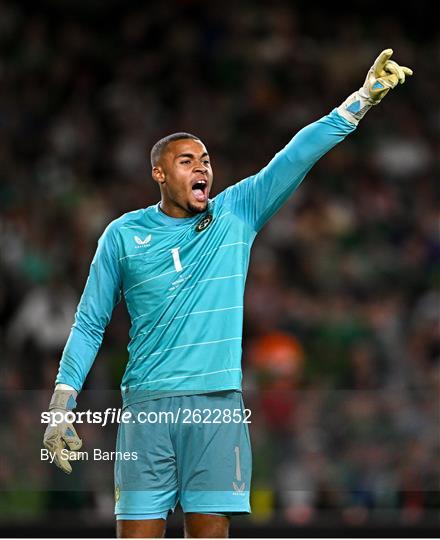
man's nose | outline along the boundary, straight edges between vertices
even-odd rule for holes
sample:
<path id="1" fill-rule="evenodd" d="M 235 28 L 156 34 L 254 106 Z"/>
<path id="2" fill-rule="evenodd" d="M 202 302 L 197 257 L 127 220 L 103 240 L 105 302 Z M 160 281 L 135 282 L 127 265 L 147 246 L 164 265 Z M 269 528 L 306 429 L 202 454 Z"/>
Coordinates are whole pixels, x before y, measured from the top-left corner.
<path id="1" fill-rule="evenodd" d="M 208 171 L 207 167 L 200 162 L 199 162 L 195 164 L 195 171 L 199 172 L 203 172 L 204 173 Z"/>

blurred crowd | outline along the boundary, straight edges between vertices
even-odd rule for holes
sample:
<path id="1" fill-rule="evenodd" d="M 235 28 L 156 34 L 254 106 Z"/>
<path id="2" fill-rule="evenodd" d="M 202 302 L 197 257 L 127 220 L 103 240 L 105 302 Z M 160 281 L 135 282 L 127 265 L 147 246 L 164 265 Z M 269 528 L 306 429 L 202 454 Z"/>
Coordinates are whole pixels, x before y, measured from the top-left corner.
<path id="1" fill-rule="evenodd" d="M 422 523 L 439 505 L 440 440 L 439 233 L 437 186 L 440 121 L 439 94 L 440 36 L 421 24 L 416 12 L 399 19 L 385 12 L 380 17 L 344 12 L 336 15 L 303 2 L 238 2 L 230 10 L 215 3 L 186 0 L 153 3 L 71 2 L 66 0 L 35 3 L 0 2 L 0 322 L 2 419 L 0 425 L 1 440 L 22 466 L 40 458 L 26 453 L 28 435 L 40 441 L 44 429 L 32 420 L 35 411 L 23 390 L 44 390 L 40 406 L 49 399 L 60 357 L 100 234 L 109 222 L 123 213 L 158 202 L 159 192 L 150 177 L 149 150 L 158 139 L 177 130 L 195 133 L 207 144 L 214 168 L 214 195 L 235 182 L 258 171 L 302 127 L 331 111 L 361 85 L 368 69 L 381 49 L 393 47 L 396 60 L 414 69 L 415 76 L 391 94 L 361 122 L 359 129 L 320 161 L 286 205 L 268 223 L 255 242 L 247 285 L 243 360 L 245 400 L 252 411 L 251 435 L 254 449 L 253 520 L 312 524 L 328 513 L 338 513 L 347 524 L 365 524 L 378 517 L 397 523 Z M 124 306 L 117 307 L 85 389 L 117 389 L 125 366 L 129 323 Z M 28 514 L 37 520 L 62 506 L 63 497 L 27 494 L 28 504 L 15 505 L 14 491 L 28 482 L 4 455 L 0 472 L 0 521 Z M 76 513 L 108 505 L 110 518 L 112 502 L 104 492 L 63 496 Z M 36 485 L 42 485 L 49 466 L 33 464 Z"/>

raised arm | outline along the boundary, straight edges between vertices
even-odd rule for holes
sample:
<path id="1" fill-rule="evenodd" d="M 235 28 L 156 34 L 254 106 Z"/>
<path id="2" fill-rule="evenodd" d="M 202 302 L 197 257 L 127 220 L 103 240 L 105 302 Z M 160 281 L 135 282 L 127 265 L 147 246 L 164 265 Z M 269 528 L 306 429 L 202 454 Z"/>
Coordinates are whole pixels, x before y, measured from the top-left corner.
<path id="1" fill-rule="evenodd" d="M 393 50 L 387 49 L 380 54 L 369 71 L 363 86 L 329 114 L 299 131 L 287 145 L 261 170 L 256 174 L 247 178 L 228 188 L 217 197 L 257 233 L 261 228 L 295 190 L 303 180 L 307 173 L 320 158 L 355 129 L 360 120 L 372 106 L 377 105 L 390 89 L 405 81 L 405 77 L 412 74 L 411 70 L 390 60 Z"/>

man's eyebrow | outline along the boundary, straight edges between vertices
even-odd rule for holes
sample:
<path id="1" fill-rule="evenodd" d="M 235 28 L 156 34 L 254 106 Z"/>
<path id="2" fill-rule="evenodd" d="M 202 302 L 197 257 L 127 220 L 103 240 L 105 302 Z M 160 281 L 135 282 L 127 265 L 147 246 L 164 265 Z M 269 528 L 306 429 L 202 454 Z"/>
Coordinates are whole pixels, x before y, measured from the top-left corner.
<path id="1" fill-rule="evenodd" d="M 181 157 L 186 157 L 193 158 L 194 156 L 194 154 L 190 153 L 183 153 L 176 156 L 175 159 L 177 159 Z M 201 159 L 202 158 L 209 155 L 207 154 L 209 153 L 205 152 L 201 155 Z"/>

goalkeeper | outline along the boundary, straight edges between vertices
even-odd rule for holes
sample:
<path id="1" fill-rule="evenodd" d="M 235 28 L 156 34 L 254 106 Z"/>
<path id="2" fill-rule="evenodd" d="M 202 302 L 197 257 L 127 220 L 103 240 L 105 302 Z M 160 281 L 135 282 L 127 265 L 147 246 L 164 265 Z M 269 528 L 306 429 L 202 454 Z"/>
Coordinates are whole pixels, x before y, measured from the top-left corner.
<path id="1" fill-rule="evenodd" d="M 185 514 L 185 534 L 194 537 L 227 537 L 231 515 L 250 513 L 251 450 L 245 411 L 241 395 L 241 351 L 244 289 L 251 247 L 256 235 L 299 185 L 316 161 L 353 131 L 369 109 L 379 104 L 385 95 L 413 72 L 391 60 L 393 50 L 387 49 L 380 54 L 369 71 L 362 87 L 329 114 L 304 128 L 259 172 L 231 186 L 212 199 L 209 198 L 213 175 L 208 151 L 200 139 L 188 133 L 171 134 L 157 142 L 151 152 L 152 178 L 160 187 L 161 201 L 155 205 L 128 213 L 110 223 L 100 239 L 70 335 L 62 356 L 55 389 L 49 409 L 57 413 L 71 411 L 99 349 L 114 307 L 123 295 L 131 320 L 129 358 L 121 386 L 124 407 L 135 417 L 141 412 L 220 410 L 220 422 L 159 424 L 120 424 L 116 450 L 123 452 L 137 452 L 139 459 L 115 463 L 115 481 L 117 532 L 120 537 L 162 537 L 167 517 L 179 501 Z M 45 429 L 44 446 L 54 454 L 56 463 L 66 474 L 73 470 L 62 449 L 80 450 L 82 443 L 72 423 L 65 421 Z M 231 422 L 228 411 L 240 418 L 240 422 Z"/>

